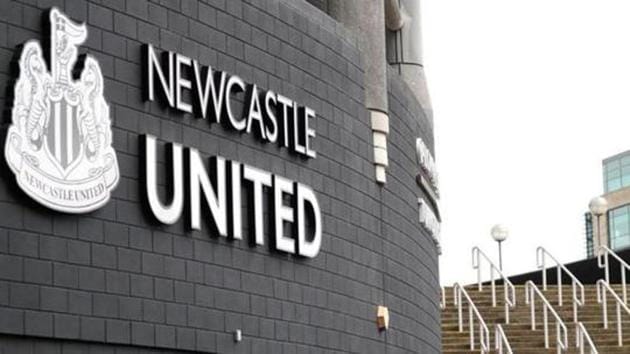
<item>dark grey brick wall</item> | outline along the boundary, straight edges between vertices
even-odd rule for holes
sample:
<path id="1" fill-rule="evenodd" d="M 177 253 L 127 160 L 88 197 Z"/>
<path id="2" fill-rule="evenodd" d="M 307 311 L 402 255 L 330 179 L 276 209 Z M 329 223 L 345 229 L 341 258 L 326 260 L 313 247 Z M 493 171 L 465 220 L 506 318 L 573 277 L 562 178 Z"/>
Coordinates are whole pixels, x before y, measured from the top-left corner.
<path id="1" fill-rule="evenodd" d="M 342 353 L 440 352 L 437 257 L 433 243 L 418 225 L 415 147 L 416 135 L 432 141 L 432 129 L 406 85 L 393 72 L 390 76 L 390 168 L 386 187 L 375 184 L 369 121 L 363 102 L 363 75 L 360 56 L 350 32 L 305 1 L 275 0 L 179 0 L 150 2 L 142 0 L 88 1 L 73 0 L 43 1 L 0 1 L 0 99 L 3 133 L 9 123 L 12 86 L 17 74 L 12 63 L 18 56 L 17 46 L 30 39 L 43 40 L 42 12 L 54 5 L 78 21 L 87 21 L 90 38 L 81 50 L 98 58 L 106 80 L 105 93 L 112 116 L 114 142 L 122 178 L 110 202 L 99 211 L 83 216 L 66 215 L 46 210 L 20 192 L 3 161 L 0 182 L 0 334 L 0 352 L 157 352 L 161 349 L 229 353 Z M 138 137 L 140 133 L 150 133 L 165 141 L 173 141 L 196 147 L 205 155 L 219 154 L 310 185 L 316 192 L 322 209 L 324 232 L 321 253 L 310 261 L 215 237 L 207 229 L 191 233 L 181 223 L 168 227 L 153 224 L 140 200 Z M 316 160 L 305 161 L 275 147 L 204 121 L 141 101 L 141 46 L 148 42 L 163 50 L 174 50 L 216 68 L 240 75 L 247 81 L 288 96 L 317 110 Z M 391 308 L 391 329 L 379 333 L 374 322 L 379 303 Z M 234 329 L 243 330 L 243 341 L 236 345 L 231 338 Z"/>
<path id="2" fill-rule="evenodd" d="M 382 191 L 382 214 L 381 223 L 385 257 L 384 278 L 385 303 L 390 304 L 390 311 L 394 311 L 396 320 L 392 321 L 392 330 L 388 334 L 388 343 L 404 346 L 409 345 L 421 353 L 437 352 L 441 348 L 439 304 L 435 300 L 439 295 L 438 260 L 434 244 L 429 234 L 418 230 L 418 199 L 422 194 L 415 181 L 417 166 L 415 151 L 416 138 L 421 137 L 434 153 L 433 126 L 407 85 L 393 69 L 388 72 L 390 125 L 390 134 L 388 138 L 388 151 L 389 155 L 388 180 Z"/>

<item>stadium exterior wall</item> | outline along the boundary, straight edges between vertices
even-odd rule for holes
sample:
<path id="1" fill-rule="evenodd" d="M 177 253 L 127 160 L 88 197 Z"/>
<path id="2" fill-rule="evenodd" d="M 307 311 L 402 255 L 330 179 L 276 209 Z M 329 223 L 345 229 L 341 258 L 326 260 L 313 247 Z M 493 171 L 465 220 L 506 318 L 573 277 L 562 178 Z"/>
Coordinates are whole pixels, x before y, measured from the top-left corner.
<path id="1" fill-rule="evenodd" d="M 369 116 L 364 104 L 362 60 L 352 33 L 318 9 L 302 0 L 239 1 L 235 0 L 149 2 L 141 0 L 90 1 L 23 1 L 0 1 L 0 99 L 4 137 L 11 120 L 12 95 L 21 45 L 30 39 L 45 42 L 44 12 L 54 6 L 88 28 L 88 38 L 79 51 L 97 58 L 105 79 L 105 98 L 109 105 L 114 145 L 121 178 L 107 205 L 89 214 L 74 215 L 51 211 L 29 198 L 19 187 L 3 159 L 0 183 L 0 352 L 54 353 L 63 352 L 137 352 L 150 353 L 195 351 L 211 353 L 439 353 L 441 349 L 438 272 L 438 251 L 431 237 L 418 221 L 418 200 L 416 138 L 421 137 L 433 150 L 433 127 L 407 85 L 392 69 L 388 73 L 390 127 L 388 181 L 383 186 L 375 183 Z M 321 205 L 323 235 L 319 255 L 306 259 L 214 235 L 205 224 L 200 231 L 190 231 L 182 221 L 167 227 L 154 221 L 142 199 L 140 134 L 155 135 L 161 143 L 174 142 L 198 149 L 202 156 L 220 155 L 311 186 Z M 162 51 L 173 51 L 287 96 L 315 110 L 315 159 L 305 159 L 255 138 L 143 99 L 141 45 L 149 43 Z M 378 331 L 375 311 L 379 304 L 390 308 L 390 328 Z M 242 330 L 242 342 L 235 342 L 233 332 Z M 166 181 L 166 169 L 159 168 L 159 180 Z M 249 238 L 249 226 L 245 224 L 244 237 Z"/>

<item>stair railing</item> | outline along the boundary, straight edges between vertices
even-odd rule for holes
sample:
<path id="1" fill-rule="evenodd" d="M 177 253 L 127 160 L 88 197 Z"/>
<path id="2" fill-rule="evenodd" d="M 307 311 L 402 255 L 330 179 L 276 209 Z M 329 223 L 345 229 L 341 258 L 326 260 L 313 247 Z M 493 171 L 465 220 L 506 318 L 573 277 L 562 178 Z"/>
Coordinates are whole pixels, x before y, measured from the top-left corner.
<path id="1" fill-rule="evenodd" d="M 463 332 L 463 301 L 465 300 L 468 304 L 469 316 L 468 314 L 469 328 L 470 350 L 475 350 L 475 339 L 474 318 L 476 317 L 478 324 L 480 353 L 488 353 L 490 349 L 490 339 L 488 327 L 483 319 L 474 303 L 463 286 L 456 282 L 453 287 L 454 297 L 454 303 L 458 310 L 458 318 L 459 332 Z"/>
<path id="2" fill-rule="evenodd" d="M 616 314 L 617 326 L 618 346 L 622 346 L 623 342 L 623 332 L 622 334 L 623 323 L 621 317 L 621 310 L 623 309 L 626 313 L 626 314 L 630 315 L 630 310 L 627 306 L 623 301 L 611 287 L 610 284 L 603 279 L 597 280 L 597 300 L 600 305 L 602 303 L 604 328 L 608 330 L 608 322 L 607 299 L 606 293 L 608 292 L 613 298 L 616 302 Z"/>
<path id="3" fill-rule="evenodd" d="M 557 353 L 561 353 L 568 349 L 567 329 L 563 321 L 553 308 L 544 295 L 532 281 L 527 281 L 525 285 L 526 304 L 530 304 L 531 322 L 531 329 L 536 331 L 535 306 L 535 295 L 539 297 L 542 303 L 543 311 L 543 322 L 545 342 L 545 348 L 549 349 L 549 322 L 548 313 L 550 312 L 555 321 L 556 329 L 556 343 Z"/>
<path id="4" fill-rule="evenodd" d="M 509 309 L 514 308 L 516 301 L 515 288 L 511 281 L 501 272 L 489 258 L 486 254 L 477 247 L 472 248 L 472 263 L 473 269 L 477 269 L 477 276 L 478 290 L 481 291 L 483 290 L 481 275 L 482 276 L 481 258 L 483 257 L 489 265 L 490 269 L 490 277 L 492 297 L 492 306 L 496 307 L 497 304 L 496 299 L 495 272 L 503 280 L 504 294 L 505 312 L 506 324 L 510 324 Z"/>
<path id="5" fill-rule="evenodd" d="M 504 346 L 505 348 L 505 353 L 508 354 L 513 354 L 510 343 L 509 342 L 501 325 L 502 324 L 496 324 L 495 327 L 495 348 L 498 354 L 503 354 L 504 352 Z"/>
<path id="6" fill-rule="evenodd" d="M 543 290 L 547 291 L 547 284 L 546 259 L 549 258 L 554 262 L 557 269 L 558 299 L 558 305 L 562 306 L 563 302 L 562 295 L 562 272 L 566 273 L 571 280 L 572 288 L 573 320 L 574 322 L 578 322 L 578 306 L 580 307 L 584 305 L 585 297 L 583 284 L 576 278 L 574 274 L 570 271 L 543 247 L 538 247 L 536 252 L 537 266 L 542 272 Z M 579 297 L 578 294 L 578 288 L 579 290 Z"/>
<path id="7" fill-rule="evenodd" d="M 620 268 L 622 288 L 622 292 L 623 300 L 624 304 L 627 304 L 626 274 L 626 271 L 630 271 L 630 265 L 621 258 L 613 251 L 609 248 L 603 245 L 599 247 L 598 258 L 598 266 L 605 269 L 605 279 L 608 284 L 610 284 L 610 277 L 609 256 L 611 256 L 615 259 L 620 263 Z"/>
<path id="8" fill-rule="evenodd" d="M 589 354 L 599 354 L 594 344 L 582 322 L 576 322 L 576 347 L 580 349 L 580 354 L 585 354 L 585 344 L 588 344 L 589 350 Z"/>

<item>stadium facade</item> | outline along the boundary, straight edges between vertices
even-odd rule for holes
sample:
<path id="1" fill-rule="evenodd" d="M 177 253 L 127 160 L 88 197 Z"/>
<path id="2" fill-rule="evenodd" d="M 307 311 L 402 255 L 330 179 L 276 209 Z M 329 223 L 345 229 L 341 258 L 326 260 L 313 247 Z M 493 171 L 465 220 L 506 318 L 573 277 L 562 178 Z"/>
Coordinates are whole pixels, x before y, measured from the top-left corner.
<path id="1" fill-rule="evenodd" d="M 433 118 L 422 65 L 419 1 L 190 0 L 149 2 L 140 0 L 92 1 L 22 1 L 0 2 L 0 74 L 4 155 L 0 183 L 0 353 L 92 352 L 316 353 L 439 353 L 441 349 L 438 266 L 440 214 L 434 156 Z"/>

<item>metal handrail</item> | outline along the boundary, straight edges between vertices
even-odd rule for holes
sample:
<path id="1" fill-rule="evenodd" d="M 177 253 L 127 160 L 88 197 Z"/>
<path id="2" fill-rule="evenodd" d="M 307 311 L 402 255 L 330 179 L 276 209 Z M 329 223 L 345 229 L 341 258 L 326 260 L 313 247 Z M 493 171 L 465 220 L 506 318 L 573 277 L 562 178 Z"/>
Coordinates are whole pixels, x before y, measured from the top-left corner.
<path id="1" fill-rule="evenodd" d="M 458 309 L 458 318 L 459 332 L 463 332 L 463 318 L 462 314 L 463 308 L 462 295 L 468 304 L 469 312 L 469 326 L 470 350 L 475 350 L 474 331 L 473 315 L 476 317 L 479 324 L 479 341 L 480 353 L 488 353 L 490 349 L 490 337 L 488 328 L 486 324 L 474 303 L 463 286 L 458 283 L 453 284 L 454 302 Z"/>
<path id="2" fill-rule="evenodd" d="M 549 349 L 548 311 L 550 312 L 555 319 L 556 327 L 556 342 L 557 352 L 560 353 L 568 349 L 567 329 L 563 321 L 553 308 L 544 295 L 531 280 L 526 282 L 525 286 L 526 304 L 530 304 L 531 322 L 531 329 L 536 331 L 535 308 L 535 301 L 534 296 L 536 293 L 543 303 L 543 321 L 545 341 L 545 348 Z"/>
<path id="3" fill-rule="evenodd" d="M 612 295 L 616 302 L 617 331 L 618 341 L 618 346 L 622 346 L 623 342 L 622 326 L 621 313 L 622 308 L 630 316 L 630 310 L 620 297 L 616 293 L 611 287 L 609 283 L 603 279 L 597 280 L 597 300 L 600 305 L 602 303 L 604 328 L 608 330 L 608 323 L 607 300 L 606 291 Z"/>
<path id="4" fill-rule="evenodd" d="M 513 352 L 510 344 L 501 325 L 500 324 L 496 324 L 495 329 L 495 349 L 497 350 L 498 354 L 503 354 L 504 352 L 504 348 L 503 348 L 505 345 L 505 353 L 508 354 L 513 354 Z"/>
<path id="5" fill-rule="evenodd" d="M 494 271 L 498 274 L 503 281 L 506 325 L 510 323 L 509 310 L 510 308 L 514 308 L 516 301 L 515 288 L 511 281 L 501 272 L 484 252 L 479 249 L 479 247 L 474 247 L 472 250 L 472 263 L 473 269 L 477 269 L 477 279 L 479 292 L 483 290 L 481 275 L 480 255 L 486 260 L 490 267 L 490 277 L 492 293 L 492 306 L 496 308 L 496 292 Z"/>
<path id="6" fill-rule="evenodd" d="M 574 274 L 570 271 L 549 252 L 544 247 L 538 247 L 536 251 L 537 267 L 542 270 L 543 290 L 547 291 L 547 276 L 545 260 L 548 257 L 556 263 L 557 272 L 558 294 L 558 305 L 562 307 L 562 270 L 572 279 L 572 292 L 573 314 L 573 321 L 578 323 L 578 306 L 583 306 L 585 301 L 584 288 L 583 284 L 577 279 Z M 579 287 L 580 295 L 578 298 L 577 291 Z"/>
<path id="7" fill-rule="evenodd" d="M 602 245 L 599 248 L 597 259 L 598 257 L 598 266 L 605 269 L 605 280 L 610 285 L 609 259 L 608 261 L 609 255 L 616 259 L 620 264 L 620 268 L 622 287 L 623 303 L 627 304 L 626 274 L 626 271 L 630 271 L 630 265 L 621 258 L 613 251 L 609 248 Z"/>
<path id="8" fill-rule="evenodd" d="M 576 322 L 576 347 L 580 349 L 580 354 L 585 354 L 585 344 L 588 344 L 589 348 L 589 354 L 599 354 L 588 332 L 584 326 L 582 322 Z"/>

